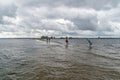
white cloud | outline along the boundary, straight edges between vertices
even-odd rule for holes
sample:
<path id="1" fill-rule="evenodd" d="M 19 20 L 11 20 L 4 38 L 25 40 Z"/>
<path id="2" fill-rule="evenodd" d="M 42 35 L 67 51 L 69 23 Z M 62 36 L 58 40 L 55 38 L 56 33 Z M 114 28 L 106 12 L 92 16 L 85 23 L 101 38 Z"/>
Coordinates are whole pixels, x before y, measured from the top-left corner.
<path id="1" fill-rule="evenodd" d="M 3 6 L 10 5 L 8 4 L 13 4 L 15 0 L 7 0 L 3 1 L 5 0 L 0 0 L 0 4 Z"/>
<path id="2" fill-rule="evenodd" d="M 120 25 L 120 13 L 119 8 L 120 10 L 119 4 L 120 4 L 118 0 L 114 1 L 115 0 L 107 0 L 99 1 L 91 0 L 91 2 L 88 0 L 83 1 L 84 0 L 64 0 L 59 1 L 53 0 L 48 1 L 42 0 L 12 0 L 2 1 L 0 0 L 0 4 L 2 4 L 1 8 L 0 9 L 1 13 L 0 14 L 0 37 L 4 37 L 5 35 L 8 37 L 40 37 L 41 35 L 58 36 L 67 36 L 65 35 L 74 36 L 101 36 L 99 35 L 119 36 L 120 31 L 119 33 L 118 29 Z M 93 5 L 93 1 L 95 5 Z M 81 2 L 81 1 L 84 3 L 80 3 Z"/>
<path id="3" fill-rule="evenodd" d="M 17 16 L 15 17 L 13 17 L 3 16 L 3 22 L 7 23 L 16 24 L 14 25 L 19 25 L 19 23 L 23 20 L 21 18 Z"/>

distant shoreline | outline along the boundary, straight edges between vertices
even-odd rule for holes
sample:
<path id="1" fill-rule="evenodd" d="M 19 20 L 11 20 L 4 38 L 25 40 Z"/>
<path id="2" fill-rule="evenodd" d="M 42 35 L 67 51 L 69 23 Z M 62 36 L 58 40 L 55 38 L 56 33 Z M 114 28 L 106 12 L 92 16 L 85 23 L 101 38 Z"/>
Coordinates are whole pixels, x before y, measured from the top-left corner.
<path id="1" fill-rule="evenodd" d="M 0 38 L 1 39 L 32 39 L 43 40 L 41 38 Z M 120 39 L 120 38 L 88 38 L 91 39 Z M 88 39 L 86 38 L 68 38 L 71 39 Z M 56 39 L 66 39 L 64 38 L 53 38 Z"/>

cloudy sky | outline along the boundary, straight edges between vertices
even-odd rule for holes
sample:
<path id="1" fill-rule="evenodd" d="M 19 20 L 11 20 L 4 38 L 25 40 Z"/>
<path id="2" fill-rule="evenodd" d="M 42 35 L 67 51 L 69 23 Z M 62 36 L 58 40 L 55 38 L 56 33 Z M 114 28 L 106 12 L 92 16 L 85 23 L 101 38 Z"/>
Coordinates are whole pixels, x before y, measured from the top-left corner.
<path id="1" fill-rule="evenodd" d="M 10 38 L 19 37 L 39 37 L 43 35 L 54 36 L 71 36 L 90 37 L 99 36 L 112 37 L 110 36 L 116 37 L 120 37 L 120 0 L 0 0 L 0 38 L 5 38 L 12 37 Z"/>

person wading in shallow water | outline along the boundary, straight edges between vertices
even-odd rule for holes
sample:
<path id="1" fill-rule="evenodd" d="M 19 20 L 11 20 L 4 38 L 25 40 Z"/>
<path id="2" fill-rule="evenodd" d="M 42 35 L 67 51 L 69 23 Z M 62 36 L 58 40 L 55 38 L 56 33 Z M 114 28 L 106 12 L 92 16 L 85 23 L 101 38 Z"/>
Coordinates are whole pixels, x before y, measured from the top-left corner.
<path id="1" fill-rule="evenodd" d="M 87 38 L 87 40 L 89 44 L 89 49 L 92 49 L 92 41 L 91 43 L 90 39 Z"/>
<path id="2" fill-rule="evenodd" d="M 50 45 L 50 37 L 47 37 L 47 45 L 49 43 Z"/>
<path id="3" fill-rule="evenodd" d="M 68 48 L 68 42 L 69 44 L 68 37 L 65 38 L 66 46 L 65 44 L 66 48 Z"/>

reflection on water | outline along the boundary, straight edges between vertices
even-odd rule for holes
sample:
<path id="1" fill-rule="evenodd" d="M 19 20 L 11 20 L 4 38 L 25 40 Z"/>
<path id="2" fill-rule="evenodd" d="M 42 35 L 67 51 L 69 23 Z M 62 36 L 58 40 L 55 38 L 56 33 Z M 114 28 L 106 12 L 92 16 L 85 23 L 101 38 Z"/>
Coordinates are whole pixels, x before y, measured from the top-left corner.
<path id="1" fill-rule="evenodd" d="M 110 41 L 112 40 L 107 40 L 110 42 L 106 42 L 108 44 L 104 44 L 105 42 L 106 40 L 101 41 L 101 44 L 98 44 L 94 39 L 93 43 L 94 42 L 92 49 L 89 49 L 88 44 L 86 44 L 85 40 L 71 40 L 69 46 L 68 44 L 68 48 L 66 49 L 64 44 L 64 40 L 54 40 L 52 41 L 57 43 L 46 44 L 46 42 L 36 40 L 24 39 L 1 39 L 0 42 L 0 80 L 120 80 L 120 49 L 119 51 L 120 45 L 118 44 L 112 44 Z"/>

